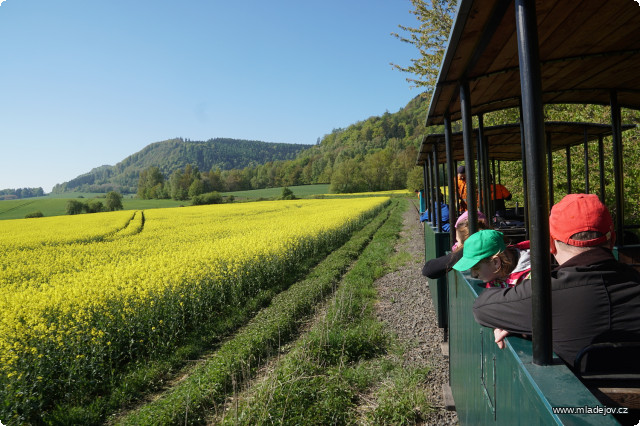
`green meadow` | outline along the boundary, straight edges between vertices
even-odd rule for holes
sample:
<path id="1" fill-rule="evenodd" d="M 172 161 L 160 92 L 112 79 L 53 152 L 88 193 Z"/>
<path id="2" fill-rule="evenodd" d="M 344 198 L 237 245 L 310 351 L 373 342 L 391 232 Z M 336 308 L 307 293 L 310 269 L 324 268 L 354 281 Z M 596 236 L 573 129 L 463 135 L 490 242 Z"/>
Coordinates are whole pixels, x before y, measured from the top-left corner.
<path id="1" fill-rule="evenodd" d="M 98 193 L 89 193 L 71 192 L 73 193 L 51 194 L 41 197 L 11 200 L 0 200 L 0 220 L 25 218 L 25 216 L 39 211 L 46 217 L 52 216 L 65 215 L 67 202 L 72 199 L 85 202 L 89 199 L 104 200 L 106 194 Z M 302 185 L 288 187 L 293 193 L 296 198 L 314 198 L 357 197 L 377 195 L 386 196 L 405 196 L 410 195 L 404 191 L 385 191 L 377 193 L 342 194 L 329 194 L 329 184 L 315 184 L 313 185 Z M 191 200 L 156 199 L 146 200 L 136 198 L 135 194 L 128 194 L 123 196 L 123 209 L 128 210 L 140 210 L 186 206 L 191 205 Z M 262 200 L 278 200 L 282 195 L 283 187 L 253 190 L 237 191 L 221 193 L 224 197 L 233 196 L 235 202 L 248 202 Z"/>
<path id="2" fill-rule="evenodd" d="M 85 202 L 89 199 L 104 199 L 105 194 L 99 193 L 70 192 L 68 193 L 51 194 L 41 197 L 11 200 L 0 200 L 0 220 L 11 219 L 20 219 L 29 214 L 40 211 L 45 217 L 52 216 L 65 215 L 68 200 L 73 199 Z M 191 200 L 180 201 L 169 199 L 157 199 L 145 200 L 136 198 L 134 194 L 123 195 L 123 206 L 125 210 L 139 210 L 185 206 L 191 205 Z M 278 199 L 282 194 L 283 187 L 253 190 L 228 192 L 221 194 L 225 196 L 233 195 L 236 201 L 249 201 L 273 199 Z M 322 194 L 328 194 L 329 184 L 318 184 L 316 185 L 305 185 L 289 187 L 297 198 L 307 198 Z"/>
<path id="3" fill-rule="evenodd" d="M 283 187 L 278 187 L 276 188 L 270 188 L 251 190 L 227 192 L 223 193 L 224 196 L 233 195 L 238 202 L 244 200 L 265 199 L 276 199 L 282 195 Z M 312 197 L 316 195 L 327 194 L 329 193 L 329 184 L 316 184 L 312 185 L 308 185 L 292 186 L 288 187 L 294 194 L 298 198 L 303 198 Z"/>
<path id="4" fill-rule="evenodd" d="M 0 220 L 24 218 L 27 215 L 39 211 L 45 216 L 51 216 L 66 215 L 66 203 L 71 199 L 82 201 L 93 198 L 103 199 L 98 196 L 104 197 L 104 194 L 89 194 L 69 193 L 69 194 L 57 194 L 54 196 L 50 195 L 42 197 L 12 200 L 4 200 L 0 201 Z M 157 208 L 174 207 L 182 205 L 189 205 L 191 201 L 161 200 L 143 200 L 126 196 L 122 199 L 124 210 L 140 210 Z M 64 199 L 60 196 L 64 195 Z"/>

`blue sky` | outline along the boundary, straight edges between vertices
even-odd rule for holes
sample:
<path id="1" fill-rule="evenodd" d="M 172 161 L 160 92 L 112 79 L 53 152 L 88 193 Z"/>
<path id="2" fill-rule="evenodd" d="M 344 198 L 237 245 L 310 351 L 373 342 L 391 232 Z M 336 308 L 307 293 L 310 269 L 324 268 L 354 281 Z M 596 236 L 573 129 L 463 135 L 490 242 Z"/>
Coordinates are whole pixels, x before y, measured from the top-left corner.
<path id="1" fill-rule="evenodd" d="M 97 1 L 77 0 L 0 0 L 0 188 L 41 187 L 48 193 L 56 183 L 62 183 L 103 164 L 115 164 L 149 144 L 176 137 L 200 140 L 221 137 L 278 142 L 311 144 L 333 130 L 385 112 L 396 112 L 420 92 L 409 85 L 405 74 L 391 68 L 389 62 L 408 65 L 418 50 L 389 34 L 399 31 L 398 25 L 418 26 L 409 0 L 240 1 L 226 0 L 132 0 Z"/>

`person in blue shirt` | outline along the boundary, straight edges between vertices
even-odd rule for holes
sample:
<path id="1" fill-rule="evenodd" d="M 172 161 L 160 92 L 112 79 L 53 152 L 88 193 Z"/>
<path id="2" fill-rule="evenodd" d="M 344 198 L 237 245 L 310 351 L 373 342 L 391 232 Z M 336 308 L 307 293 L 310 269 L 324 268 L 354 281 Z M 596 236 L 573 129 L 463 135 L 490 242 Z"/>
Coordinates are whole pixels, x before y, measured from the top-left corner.
<path id="1" fill-rule="evenodd" d="M 442 192 L 440 192 L 438 197 L 438 201 L 440 205 L 441 212 L 442 228 L 444 232 L 448 232 L 450 230 L 449 215 L 449 206 L 442 201 L 443 197 L 444 199 Z M 421 222 L 427 221 L 431 221 L 435 226 L 436 217 L 430 219 L 430 214 L 428 208 L 420 217 Z"/>
<path id="2" fill-rule="evenodd" d="M 420 214 L 423 214 L 426 209 L 426 201 L 424 195 L 424 191 L 425 190 L 421 189 L 418 191 L 419 203 L 419 210 Z"/>

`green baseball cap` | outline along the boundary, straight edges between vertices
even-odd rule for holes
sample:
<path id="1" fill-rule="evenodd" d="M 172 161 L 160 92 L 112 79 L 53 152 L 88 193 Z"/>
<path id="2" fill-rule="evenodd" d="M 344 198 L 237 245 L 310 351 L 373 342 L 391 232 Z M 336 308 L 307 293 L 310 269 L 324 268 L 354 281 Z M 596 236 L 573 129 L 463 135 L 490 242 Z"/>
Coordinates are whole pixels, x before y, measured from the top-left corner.
<path id="1" fill-rule="evenodd" d="M 506 246 L 503 237 L 503 233 L 493 230 L 480 230 L 472 235 L 464 242 L 463 249 L 463 256 L 452 268 L 459 271 L 465 271 L 470 269 L 482 260 L 489 257 L 497 254 L 505 250 Z"/>

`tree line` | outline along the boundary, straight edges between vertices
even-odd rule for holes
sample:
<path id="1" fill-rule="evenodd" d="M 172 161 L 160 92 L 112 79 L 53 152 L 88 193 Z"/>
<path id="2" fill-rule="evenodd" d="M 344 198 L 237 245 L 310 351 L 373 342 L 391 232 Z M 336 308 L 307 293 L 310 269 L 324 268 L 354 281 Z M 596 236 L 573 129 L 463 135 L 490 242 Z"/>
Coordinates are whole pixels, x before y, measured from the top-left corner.
<path id="1" fill-rule="evenodd" d="M 85 202 L 74 199 L 68 200 L 66 207 L 66 214 L 73 215 L 84 213 L 96 213 L 106 211 L 122 210 L 123 208 L 122 199 L 123 197 L 119 192 L 112 191 L 107 193 L 104 199 L 104 203 L 98 199 L 90 199 Z"/>
<path id="2" fill-rule="evenodd" d="M 374 191 L 408 188 L 408 179 L 413 172 L 422 135 L 420 131 L 427 106 L 424 96 L 419 95 L 397 113 L 385 113 L 354 124 L 345 129 L 336 129 L 323 137 L 320 143 L 302 151 L 292 160 L 269 161 L 263 164 L 225 170 L 215 167 L 208 170 L 201 170 L 194 163 L 183 166 L 166 175 L 158 164 L 148 167 L 140 173 L 136 192 L 139 198 L 172 198 L 178 200 L 186 200 L 198 195 L 214 191 L 223 192 L 314 184 L 330 184 L 330 190 L 335 193 Z"/>
<path id="3" fill-rule="evenodd" d="M 188 139 L 177 138 L 151 144 L 140 151 L 128 157 L 114 166 L 100 166 L 67 182 L 54 186 L 52 193 L 58 193 L 72 191 L 99 192 L 118 191 L 124 193 L 135 193 L 137 189 L 137 180 L 142 171 L 156 165 L 167 178 L 177 169 L 183 169 L 189 164 L 201 170 L 209 170 L 218 168 L 222 170 L 240 169 L 271 161 L 295 159 L 297 153 L 313 145 L 273 143 L 222 138 L 210 139 L 206 141 L 192 141 Z"/>
<path id="4" fill-rule="evenodd" d="M 44 196 L 44 192 L 42 186 L 37 188 L 26 188 L 8 189 L 4 189 L 0 190 L 0 199 L 6 199 L 4 200 L 13 199 L 18 199 L 35 197 Z"/>

